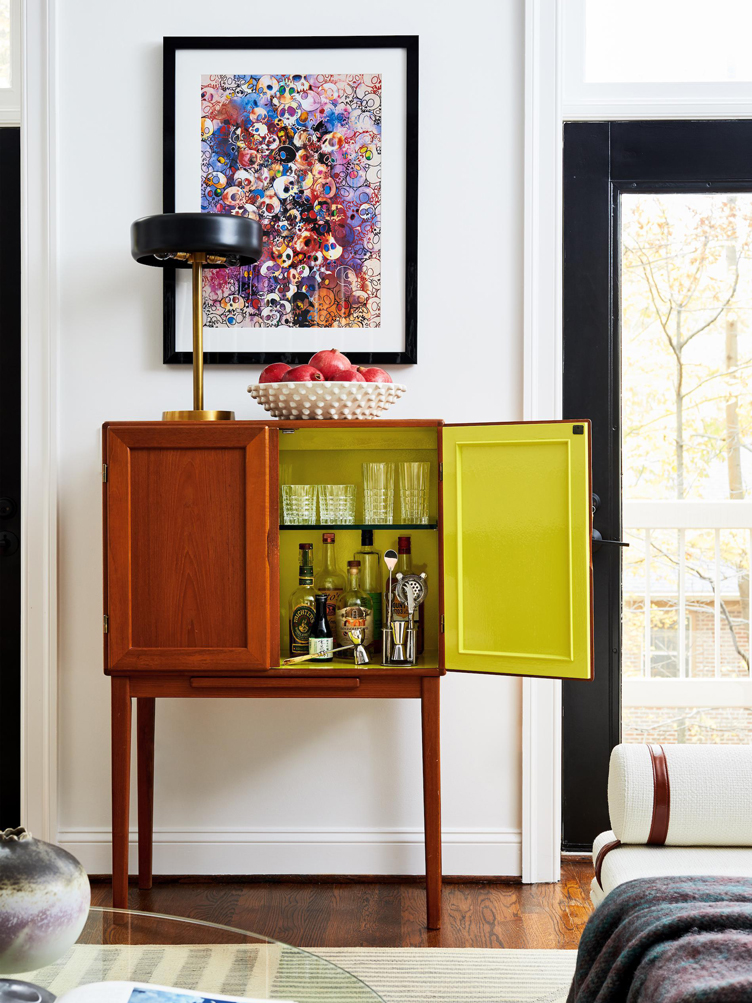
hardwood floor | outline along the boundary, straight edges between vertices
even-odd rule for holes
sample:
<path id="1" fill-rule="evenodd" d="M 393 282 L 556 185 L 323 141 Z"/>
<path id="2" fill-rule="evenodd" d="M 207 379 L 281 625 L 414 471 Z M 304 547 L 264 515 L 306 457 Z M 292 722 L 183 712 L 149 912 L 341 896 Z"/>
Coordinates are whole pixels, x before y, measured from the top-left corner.
<path id="1" fill-rule="evenodd" d="M 562 865 L 562 879 L 558 884 L 528 885 L 506 883 L 446 882 L 443 893 L 443 929 L 429 932 L 425 926 L 425 892 L 422 884 L 410 882 L 300 881 L 240 882 L 184 879 L 156 884 L 150 891 L 129 888 L 129 908 L 205 920 L 249 930 L 298 946 L 575 948 L 590 913 L 589 884 L 593 874 L 590 861 L 566 861 Z M 110 881 L 92 882 L 92 905 L 108 905 L 112 902 Z"/>

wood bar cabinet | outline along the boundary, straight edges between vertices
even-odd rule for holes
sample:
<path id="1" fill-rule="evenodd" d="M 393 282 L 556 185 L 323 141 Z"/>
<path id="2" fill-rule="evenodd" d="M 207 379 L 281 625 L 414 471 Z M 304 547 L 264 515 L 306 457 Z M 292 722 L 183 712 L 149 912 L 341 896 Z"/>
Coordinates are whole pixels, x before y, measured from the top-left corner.
<path id="1" fill-rule="evenodd" d="M 132 701 L 136 701 L 139 887 L 151 886 L 155 708 L 157 698 L 412 699 L 421 701 L 427 908 L 427 925 L 437 929 L 441 918 L 441 842 L 439 706 L 440 679 L 446 670 L 581 679 L 592 676 L 590 426 L 585 422 L 450 425 L 437 421 L 267 421 L 206 422 L 111 422 L 103 427 L 104 549 L 104 665 L 112 686 L 113 903 L 127 906 Z M 336 529 L 337 559 L 342 568 L 358 547 L 361 528 L 373 528 L 377 548 L 395 547 L 397 535 L 411 534 L 414 566 L 427 572 L 428 594 L 424 606 L 425 649 L 414 668 L 386 668 L 375 654 L 366 667 L 341 658 L 319 668 L 310 662 L 286 667 L 288 597 L 297 583 L 298 544 L 311 541 L 320 554 L 321 529 Z M 429 524 L 416 525 L 280 526 L 279 483 L 361 483 L 363 461 L 426 461 L 431 469 Z"/>

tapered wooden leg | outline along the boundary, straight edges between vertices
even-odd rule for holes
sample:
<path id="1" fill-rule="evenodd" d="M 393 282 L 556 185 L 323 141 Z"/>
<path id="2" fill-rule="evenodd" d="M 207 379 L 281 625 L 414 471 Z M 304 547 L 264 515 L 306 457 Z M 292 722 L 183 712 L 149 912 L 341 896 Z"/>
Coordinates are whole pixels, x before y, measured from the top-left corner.
<path id="1" fill-rule="evenodd" d="M 127 908 L 128 902 L 129 801 L 130 787 L 131 705 L 129 682 L 127 677 L 115 677 L 111 679 L 112 739 L 112 863 L 113 905 L 117 908 Z"/>
<path id="2" fill-rule="evenodd" d="M 147 890 L 152 887 L 153 808 L 155 713 L 155 698 L 137 698 L 137 747 L 138 821 L 138 843 L 139 889 Z"/>
<path id="3" fill-rule="evenodd" d="M 440 677 L 423 677 L 422 682 L 421 715 L 422 719 L 422 743 L 426 877 L 427 925 L 429 929 L 439 929 L 441 925 L 441 908 L 442 878 L 440 744 Z"/>

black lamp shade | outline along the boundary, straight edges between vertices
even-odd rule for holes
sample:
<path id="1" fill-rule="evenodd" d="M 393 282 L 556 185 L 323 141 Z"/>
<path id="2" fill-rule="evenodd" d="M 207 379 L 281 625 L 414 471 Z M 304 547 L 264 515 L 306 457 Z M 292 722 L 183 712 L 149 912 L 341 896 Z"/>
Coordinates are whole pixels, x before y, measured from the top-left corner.
<path id="1" fill-rule="evenodd" d="M 258 221 L 245 217 L 213 213 L 172 213 L 139 218 L 131 225 L 131 250 L 133 258 L 140 263 L 161 267 L 166 261 L 179 267 L 191 267 L 191 262 L 168 257 L 177 253 L 197 253 L 228 258 L 227 264 L 252 264 L 260 259 L 263 249 L 263 227 Z M 204 267 L 224 267 L 223 263 L 206 262 Z"/>

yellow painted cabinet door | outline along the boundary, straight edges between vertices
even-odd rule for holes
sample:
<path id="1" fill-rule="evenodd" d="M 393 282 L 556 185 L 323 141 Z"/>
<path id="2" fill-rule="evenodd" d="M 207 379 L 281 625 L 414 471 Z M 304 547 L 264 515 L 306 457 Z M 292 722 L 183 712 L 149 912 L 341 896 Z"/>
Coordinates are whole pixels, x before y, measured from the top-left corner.
<path id="1" fill-rule="evenodd" d="M 443 560 L 444 564 L 445 664 L 451 670 L 545 677 L 588 679 L 592 677 L 590 425 L 587 421 L 443 426 Z"/>

